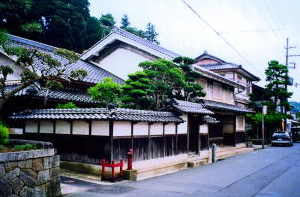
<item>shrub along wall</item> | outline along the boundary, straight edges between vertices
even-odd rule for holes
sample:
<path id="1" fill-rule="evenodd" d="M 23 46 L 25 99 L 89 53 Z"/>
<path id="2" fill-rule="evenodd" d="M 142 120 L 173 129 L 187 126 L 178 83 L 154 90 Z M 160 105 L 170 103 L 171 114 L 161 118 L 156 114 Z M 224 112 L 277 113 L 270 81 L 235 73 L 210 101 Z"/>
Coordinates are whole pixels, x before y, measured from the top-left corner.
<path id="1" fill-rule="evenodd" d="M 5 196 L 28 196 L 51 197 L 55 197 L 61 195 L 60 188 L 60 179 L 59 174 L 60 170 L 59 165 L 59 156 L 54 154 L 54 149 L 40 149 L 42 150 L 25 151 L 5 153 L 0 153 L 0 197 Z"/>

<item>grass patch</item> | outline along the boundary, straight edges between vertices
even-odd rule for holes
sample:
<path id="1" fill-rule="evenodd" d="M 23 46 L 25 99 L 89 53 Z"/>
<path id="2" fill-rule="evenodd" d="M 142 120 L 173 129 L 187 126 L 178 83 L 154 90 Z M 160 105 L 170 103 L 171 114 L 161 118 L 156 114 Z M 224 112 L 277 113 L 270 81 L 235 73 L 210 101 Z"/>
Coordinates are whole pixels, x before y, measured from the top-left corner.
<path id="1" fill-rule="evenodd" d="M 38 149 L 36 145 L 34 144 L 29 144 L 15 145 L 11 145 L 7 144 L 9 145 L 0 145 L 0 153 L 12 152 L 23 151 L 34 150 Z"/>

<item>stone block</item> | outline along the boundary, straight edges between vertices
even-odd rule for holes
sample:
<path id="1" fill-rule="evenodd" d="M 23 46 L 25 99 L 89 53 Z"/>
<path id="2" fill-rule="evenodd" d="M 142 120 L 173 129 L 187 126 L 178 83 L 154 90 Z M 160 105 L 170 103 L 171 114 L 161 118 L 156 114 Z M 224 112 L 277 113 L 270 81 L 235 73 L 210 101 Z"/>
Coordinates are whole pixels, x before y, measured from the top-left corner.
<path id="1" fill-rule="evenodd" d="M 6 196 L 12 194 L 12 190 L 11 186 L 7 183 L 5 183 L 1 181 L 0 182 L 0 196 L 3 195 L 1 196 Z"/>
<path id="2" fill-rule="evenodd" d="M 44 169 L 48 169 L 52 167 L 53 161 L 53 157 L 45 157 L 44 160 Z"/>
<path id="3" fill-rule="evenodd" d="M 46 196 L 59 196 L 61 195 L 60 180 L 61 179 L 55 179 L 49 182 L 45 185 L 46 189 Z"/>
<path id="4" fill-rule="evenodd" d="M 127 180 L 136 181 L 137 179 L 137 170 L 125 170 L 123 171 L 124 175 L 124 179 Z"/>
<path id="5" fill-rule="evenodd" d="M 15 169 L 10 171 L 6 174 L 3 176 L 2 181 L 5 183 L 9 183 L 18 176 L 19 176 L 20 172 L 20 169 L 19 168 L 15 168 Z"/>
<path id="6" fill-rule="evenodd" d="M 60 156 L 59 155 L 55 155 L 53 158 L 52 168 L 53 167 L 59 167 L 60 165 Z"/>
<path id="7" fill-rule="evenodd" d="M 39 184 L 43 184 L 50 180 L 50 175 L 49 170 L 43 170 L 45 171 L 40 171 L 38 174 L 37 180 Z"/>
<path id="8" fill-rule="evenodd" d="M 8 172 L 14 169 L 18 166 L 18 162 L 9 162 L 5 163 L 5 168 L 6 172 Z"/>
<path id="9" fill-rule="evenodd" d="M 36 158 L 38 159 L 33 159 L 32 162 L 32 169 L 35 171 L 40 171 L 44 170 L 43 163 L 43 158 Z"/>
<path id="10" fill-rule="evenodd" d="M 45 188 L 44 186 L 38 186 L 34 188 L 34 196 L 39 197 L 46 197 L 46 193 Z"/>
<path id="11" fill-rule="evenodd" d="M 31 188 L 27 186 L 25 186 L 20 192 L 20 197 L 33 197 L 34 196 L 34 192 L 33 188 Z"/>
<path id="12" fill-rule="evenodd" d="M 10 185 L 12 188 L 14 194 L 19 194 L 19 193 L 23 187 L 24 185 L 23 181 L 21 180 L 17 177 L 10 183 Z"/>
<path id="13" fill-rule="evenodd" d="M 5 169 L 4 164 L 0 164 L 0 180 L 5 174 Z"/>
<path id="14" fill-rule="evenodd" d="M 60 175 L 60 168 L 58 167 L 54 167 L 56 168 L 51 168 L 50 171 L 50 177 L 51 179 L 58 178 Z"/>
<path id="15" fill-rule="evenodd" d="M 35 178 L 23 172 L 21 172 L 19 178 L 23 181 L 26 186 L 33 187 L 37 186 L 38 183 L 37 182 Z"/>
<path id="16" fill-rule="evenodd" d="M 32 160 L 26 160 L 18 162 L 18 167 L 21 168 L 26 168 L 27 169 L 32 168 Z"/>
<path id="17" fill-rule="evenodd" d="M 30 169 L 23 169 L 20 171 L 28 175 L 29 176 L 30 176 L 35 179 L 37 178 L 37 174 L 39 173 Z"/>

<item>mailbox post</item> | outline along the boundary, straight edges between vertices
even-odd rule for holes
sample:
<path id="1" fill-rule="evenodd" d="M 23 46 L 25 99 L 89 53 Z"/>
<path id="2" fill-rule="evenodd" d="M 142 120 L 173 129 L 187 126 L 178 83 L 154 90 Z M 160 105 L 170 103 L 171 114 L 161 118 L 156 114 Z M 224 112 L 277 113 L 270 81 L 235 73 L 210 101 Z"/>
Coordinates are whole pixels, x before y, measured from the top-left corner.
<path id="1" fill-rule="evenodd" d="M 127 166 L 127 170 L 132 170 L 132 161 L 133 153 L 133 149 L 130 148 L 127 153 L 127 160 L 128 158 Z"/>

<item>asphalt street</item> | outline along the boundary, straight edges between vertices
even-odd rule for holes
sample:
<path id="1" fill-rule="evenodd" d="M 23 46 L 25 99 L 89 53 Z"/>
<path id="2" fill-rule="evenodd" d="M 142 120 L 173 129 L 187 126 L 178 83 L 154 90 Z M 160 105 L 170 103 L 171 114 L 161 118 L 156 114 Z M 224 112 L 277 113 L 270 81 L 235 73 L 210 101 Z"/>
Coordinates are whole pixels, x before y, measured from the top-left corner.
<path id="1" fill-rule="evenodd" d="M 171 197 L 251 197 L 300 197 L 300 143 L 294 143 L 294 147 L 270 147 L 269 148 L 231 157 L 216 163 L 185 170 L 162 176 L 135 182 L 124 182 L 107 185 L 101 185 L 73 179 L 62 177 L 62 186 L 66 188 L 73 188 L 68 190 L 71 193 L 66 195 L 68 197 L 113 197 Z"/>

